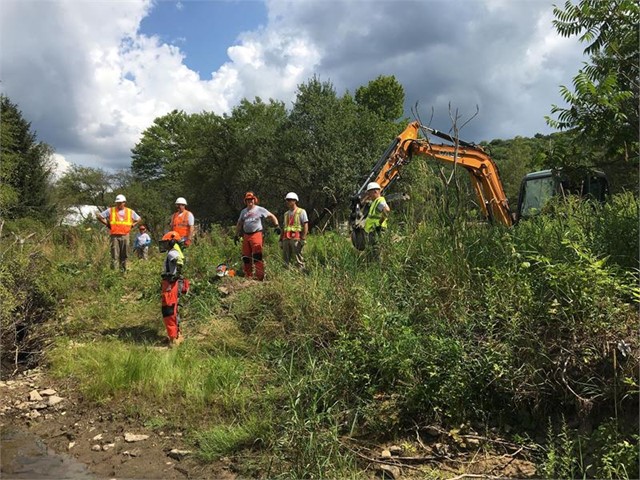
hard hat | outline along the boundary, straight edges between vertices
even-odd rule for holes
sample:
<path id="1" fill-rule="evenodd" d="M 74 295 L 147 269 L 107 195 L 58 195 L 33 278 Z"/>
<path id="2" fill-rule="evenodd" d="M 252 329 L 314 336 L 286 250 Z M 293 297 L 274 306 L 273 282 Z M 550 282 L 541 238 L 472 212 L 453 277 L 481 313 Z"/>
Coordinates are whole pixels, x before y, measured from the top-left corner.
<path id="1" fill-rule="evenodd" d="M 258 197 L 251 191 L 249 191 L 245 193 L 244 200 L 253 199 L 255 200 L 255 203 L 258 203 Z"/>
<path id="2" fill-rule="evenodd" d="M 370 182 L 367 186 L 367 191 L 375 190 L 377 189 L 381 190 L 381 186 L 376 182 Z"/>
<path id="3" fill-rule="evenodd" d="M 179 240 L 181 237 L 179 233 L 175 231 L 169 231 L 162 237 L 161 241 Z"/>
<path id="4" fill-rule="evenodd" d="M 115 201 L 117 203 L 122 202 L 126 202 L 126 197 L 124 195 L 120 194 L 116 196 Z"/>
<path id="5" fill-rule="evenodd" d="M 177 205 L 181 204 L 186 206 L 187 204 L 187 202 L 185 198 L 183 197 L 178 197 L 175 202 L 176 206 Z"/>
<path id="6" fill-rule="evenodd" d="M 297 194 L 293 192 L 289 192 L 285 197 L 285 200 L 292 200 L 299 201 L 298 195 Z"/>

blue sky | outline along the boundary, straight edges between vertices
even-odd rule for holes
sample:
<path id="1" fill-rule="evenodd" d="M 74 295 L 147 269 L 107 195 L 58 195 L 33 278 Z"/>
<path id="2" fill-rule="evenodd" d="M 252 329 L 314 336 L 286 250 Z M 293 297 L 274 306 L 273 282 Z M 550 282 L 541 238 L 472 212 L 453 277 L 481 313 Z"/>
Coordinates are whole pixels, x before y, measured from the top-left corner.
<path id="1" fill-rule="evenodd" d="M 544 119 L 553 104 L 563 104 L 559 85 L 569 86 L 585 59 L 579 39 L 559 37 L 553 28 L 553 0 L 269 0 L 258 1 L 44 0 L 3 0 L 0 10 L 0 91 L 17 104 L 41 140 L 54 147 L 59 165 L 73 164 L 115 170 L 131 167 L 131 150 L 155 119 L 171 111 L 229 113 L 242 99 L 276 99 L 290 108 L 299 86 L 315 76 L 332 84 L 339 96 L 383 75 L 393 75 L 405 89 L 405 115 L 418 102 L 422 120 L 433 118 L 429 125 L 445 132 L 451 127 L 450 108 L 467 120 L 479 108 L 479 114 L 461 131 L 460 138 L 473 142 L 551 132 Z"/>
<path id="2" fill-rule="evenodd" d="M 267 11 L 263 3 L 256 0 L 246 0 L 236 1 L 226 0 L 210 1 L 186 0 L 180 1 L 166 0 L 157 2 L 153 8 L 140 24 L 140 33 L 150 36 L 157 35 L 162 42 L 179 46 L 185 53 L 184 64 L 199 74 L 202 80 L 209 79 L 212 73 L 228 60 L 227 47 L 237 42 L 239 32 L 257 30 L 260 26 L 265 24 Z"/>

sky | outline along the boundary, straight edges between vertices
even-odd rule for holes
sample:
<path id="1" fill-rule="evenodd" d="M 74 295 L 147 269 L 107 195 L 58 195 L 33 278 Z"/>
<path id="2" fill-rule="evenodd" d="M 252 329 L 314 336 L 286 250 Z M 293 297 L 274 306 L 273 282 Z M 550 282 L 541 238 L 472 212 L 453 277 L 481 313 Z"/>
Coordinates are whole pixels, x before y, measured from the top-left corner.
<path id="1" fill-rule="evenodd" d="M 453 111 L 464 121 L 480 111 L 461 131 L 460 138 L 473 142 L 551 132 L 544 119 L 553 104 L 563 105 L 559 85 L 572 86 L 572 78 L 587 59 L 577 38 L 560 38 L 553 28 L 553 0 L 274 0 L 3 0 L 0 10 L 0 91 L 16 104 L 40 140 L 54 147 L 60 170 L 71 164 L 114 171 L 131 167 L 131 150 L 155 119 L 172 111 L 228 113 L 243 99 L 276 99 L 292 107 L 298 87 L 314 77 L 331 82 L 339 96 L 355 90 L 381 75 L 393 75 L 404 88 L 406 117 L 417 103 L 422 121 L 441 131 L 449 131 Z"/>

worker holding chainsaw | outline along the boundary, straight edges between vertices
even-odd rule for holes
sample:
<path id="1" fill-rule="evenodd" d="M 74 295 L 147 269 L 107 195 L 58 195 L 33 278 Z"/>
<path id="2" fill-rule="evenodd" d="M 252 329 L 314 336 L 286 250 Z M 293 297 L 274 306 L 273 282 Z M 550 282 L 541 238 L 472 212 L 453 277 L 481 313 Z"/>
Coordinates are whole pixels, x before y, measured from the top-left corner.
<path id="1" fill-rule="evenodd" d="M 379 235 L 387 229 L 387 218 L 390 212 L 390 209 L 385 199 L 381 194 L 381 186 L 376 182 L 370 182 L 367 186 L 367 196 L 370 203 L 368 213 L 365 222 L 364 230 L 367 235 L 367 241 L 369 249 L 369 254 L 371 258 L 375 258 L 379 257 Z"/>
<path id="2" fill-rule="evenodd" d="M 301 270 L 304 269 L 304 259 L 302 254 L 302 250 L 305 244 L 308 233 L 308 217 L 306 211 L 298 206 L 299 196 L 294 192 L 288 192 L 285 197 L 285 201 L 287 206 L 287 210 L 284 215 L 283 224 L 283 232 L 281 236 L 280 242 L 283 253 L 284 264 L 288 266 L 293 263 Z"/>
<path id="3" fill-rule="evenodd" d="M 179 232 L 183 247 L 189 247 L 193 239 L 195 227 L 194 228 L 195 221 L 193 213 L 186 209 L 187 205 L 187 200 L 183 197 L 178 197 L 175 202 L 176 212 L 172 215 L 170 223 L 171 231 Z"/>
<path id="4" fill-rule="evenodd" d="M 118 194 L 115 199 L 115 206 L 96 214 L 97 219 L 109 229 L 110 233 L 111 261 L 111 268 L 115 270 L 119 264 L 121 272 L 126 272 L 127 268 L 127 261 L 129 253 L 129 236 L 131 229 L 141 222 L 140 216 L 134 211 L 126 206 L 126 199 L 124 195 Z"/>
<path id="5" fill-rule="evenodd" d="M 180 328 L 179 301 L 180 296 L 187 293 L 189 289 L 189 280 L 183 277 L 182 272 L 184 265 L 184 255 L 181 248 L 182 238 L 178 232 L 174 231 L 170 231 L 164 235 L 159 243 L 161 252 L 167 252 L 161 275 L 161 290 L 162 310 L 163 320 L 165 325 L 170 348 L 179 345 L 184 340 Z"/>
<path id="6" fill-rule="evenodd" d="M 277 217 L 266 209 L 258 205 L 258 197 L 250 191 L 245 193 L 244 200 L 246 207 L 242 209 L 236 227 L 235 244 L 242 238 L 242 250 L 243 270 L 246 278 L 255 278 L 260 281 L 264 280 L 263 239 L 263 220 L 267 219 L 272 222 L 275 227 L 275 231 L 279 236 L 281 233 Z"/>

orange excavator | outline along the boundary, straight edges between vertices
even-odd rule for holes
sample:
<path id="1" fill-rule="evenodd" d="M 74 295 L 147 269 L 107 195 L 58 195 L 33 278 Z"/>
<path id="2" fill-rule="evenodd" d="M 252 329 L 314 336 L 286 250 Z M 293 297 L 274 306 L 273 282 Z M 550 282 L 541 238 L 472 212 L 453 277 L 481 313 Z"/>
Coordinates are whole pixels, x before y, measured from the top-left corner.
<path id="1" fill-rule="evenodd" d="M 467 169 L 483 215 L 490 222 L 511 226 L 514 221 L 496 164 L 481 146 L 453 138 L 449 135 L 416 122 L 411 122 L 401 134 L 397 136 L 378 161 L 360 188 L 353 197 L 350 219 L 351 235 L 354 246 L 362 251 L 365 247 L 364 223 L 368 207 L 366 199 L 366 187 L 369 182 L 377 182 L 381 187 L 382 195 L 399 178 L 401 169 L 411 162 L 414 156 L 426 157 Z M 429 134 L 452 143 L 450 144 L 430 143 Z M 419 132 L 423 132 L 424 138 L 419 137 Z"/>

